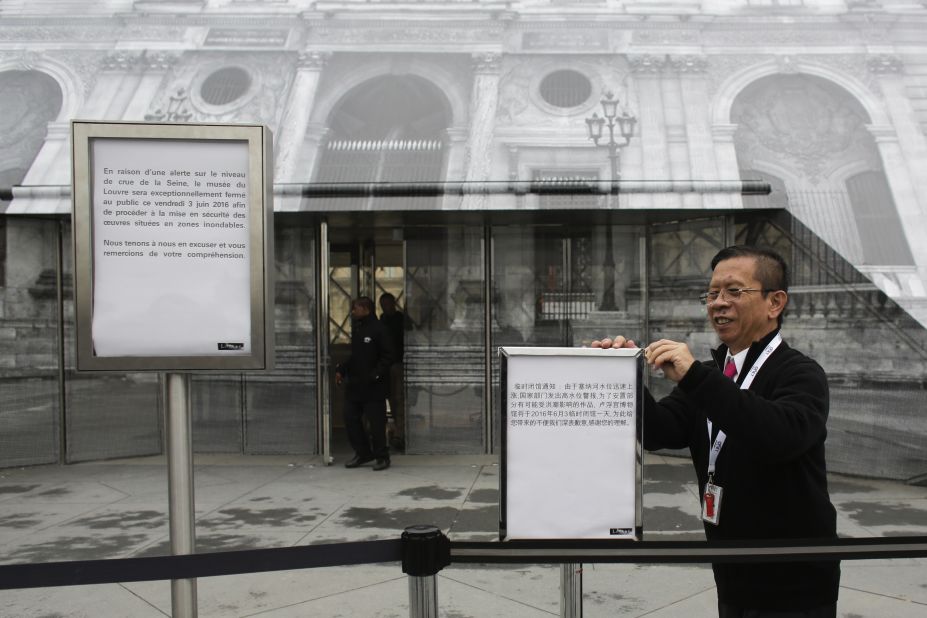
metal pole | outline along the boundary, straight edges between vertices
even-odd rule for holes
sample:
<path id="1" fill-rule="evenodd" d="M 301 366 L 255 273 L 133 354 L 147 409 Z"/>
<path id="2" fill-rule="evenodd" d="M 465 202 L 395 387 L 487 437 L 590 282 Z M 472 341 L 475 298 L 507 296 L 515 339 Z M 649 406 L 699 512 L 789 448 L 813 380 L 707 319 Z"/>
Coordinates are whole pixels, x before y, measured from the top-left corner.
<path id="1" fill-rule="evenodd" d="M 403 572 L 409 576 L 409 598 L 410 618 L 438 618 L 437 584 L 436 576 L 439 571 L 450 563 L 450 541 L 436 526 L 426 525 L 414 525 L 406 528 L 402 534 L 402 562 Z"/>
<path id="2" fill-rule="evenodd" d="M 195 553 L 194 504 L 194 492 L 192 446 L 192 426 L 190 410 L 190 374 L 169 373 L 165 375 L 167 440 L 170 544 L 172 555 L 186 555 Z M 181 579 L 171 581 L 172 613 L 173 618 L 197 618 L 196 579 Z"/>
<path id="3" fill-rule="evenodd" d="M 65 335 L 64 319 L 65 321 L 63 288 L 64 282 L 64 261 L 63 254 L 64 232 L 64 222 L 59 220 L 57 228 L 56 267 L 57 352 L 58 370 L 57 374 L 58 384 L 58 423 L 59 427 L 58 454 L 58 460 L 60 464 L 68 464 L 67 417 L 65 360 L 66 356 Z"/>
<path id="4" fill-rule="evenodd" d="M 331 281 L 330 264 L 329 230 L 327 220 L 323 218 L 318 224 L 317 249 L 317 280 L 316 327 L 316 355 L 317 381 L 316 402 L 320 424 L 321 453 L 325 465 L 331 465 L 333 461 L 331 449 L 331 439 L 332 421 L 331 416 L 330 363 L 329 344 L 330 340 L 329 291 Z"/>
<path id="5" fill-rule="evenodd" d="M 581 618 L 583 613 L 582 610 L 582 564 L 578 563 L 565 563 L 561 565 L 561 585 L 560 614 L 561 618 Z"/>
<path id="6" fill-rule="evenodd" d="M 482 259 L 484 274 L 483 278 L 484 284 L 484 397 L 483 405 L 485 410 L 484 437 L 484 453 L 490 454 L 494 453 L 494 436 L 493 431 L 495 420 L 493 409 L 493 379 L 492 372 L 494 356 L 492 346 L 493 292 L 494 270 L 494 262 L 492 229 L 489 223 L 484 222 L 483 231 L 483 252 Z"/>
<path id="7" fill-rule="evenodd" d="M 409 594 L 410 618 L 438 618 L 438 612 L 437 589 L 436 575 L 428 576 L 409 576 Z"/>

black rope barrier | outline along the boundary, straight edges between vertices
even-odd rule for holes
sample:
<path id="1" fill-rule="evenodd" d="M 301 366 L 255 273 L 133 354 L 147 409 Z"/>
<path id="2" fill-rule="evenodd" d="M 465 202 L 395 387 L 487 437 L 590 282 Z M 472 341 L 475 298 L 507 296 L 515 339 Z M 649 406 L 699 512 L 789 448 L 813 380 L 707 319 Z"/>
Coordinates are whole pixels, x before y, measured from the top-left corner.
<path id="1" fill-rule="evenodd" d="M 644 541 L 640 542 L 626 541 L 609 542 L 593 541 L 509 541 L 501 543 L 469 542 L 451 542 L 451 559 L 453 563 L 709 563 L 803 562 L 807 561 L 885 559 L 927 557 L 927 535 L 898 537 L 843 538 L 828 542 L 817 539 L 782 539 L 762 541 Z"/>
<path id="2" fill-rule="evenodd" d="M 432 564 L 439 570 L 448 564 L 499 563 L 535 564 L 580 563 L 739 563 L 916 558 L 927 557 L 927 536 L 845 538 L 826 543 L 820 541 L 787 539 L 764 542 L 732 541 L 728 542 L 618 541 L 559 541 L 449 542 L 450 559 L 446 542 L 430 545 L 436 556 L 416 556 L 423 551 L 403 535 L 402 539 L 357 542 L 170 556 L 24 564 L 0 565 L 0 589 L 48 587 L 209 577 L 286 570 L 392 562 L 402 562 L 404 572 L 416 572 L 412 562 Z"/>
<path id="3" fill-rule="evenodd" d="M 331 544 L 207 553 L 176 556 L 164 556 L 25 564 L 0 565 L 0 589 L 30 588 L 195 578 L 321 567 L 344 566 L 385 562 L 401 562 L 401 539 Z"/>

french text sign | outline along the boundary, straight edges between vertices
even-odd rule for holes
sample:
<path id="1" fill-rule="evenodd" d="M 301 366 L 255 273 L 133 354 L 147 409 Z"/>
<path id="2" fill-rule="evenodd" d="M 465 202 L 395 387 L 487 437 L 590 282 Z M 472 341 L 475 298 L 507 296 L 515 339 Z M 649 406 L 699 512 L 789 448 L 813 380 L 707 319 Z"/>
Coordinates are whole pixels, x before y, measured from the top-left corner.
<path id="1" fill-rule="evenodd" d="M 98 124 L 75 121 L 75 286 L 78 314 L 78 369 L 226 369 L 267 367 L 270 298 L 268 268 L 269 203 L 269 131 L 257 125 Z"/>

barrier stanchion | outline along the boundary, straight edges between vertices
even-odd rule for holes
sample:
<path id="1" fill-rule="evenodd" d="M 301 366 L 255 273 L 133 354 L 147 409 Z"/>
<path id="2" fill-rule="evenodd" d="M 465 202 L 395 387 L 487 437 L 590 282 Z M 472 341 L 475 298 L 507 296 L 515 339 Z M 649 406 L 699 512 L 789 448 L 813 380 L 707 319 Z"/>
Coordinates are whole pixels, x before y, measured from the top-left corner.
<path id="1" fill-rule="evenodd" d="M 166 424 L 167 432 L 170 543 L 172 555 L 189 555 L 195 553 L 194 498 L 190 377 L 187 373 L 167 373 L 165 377 Z M 196 578 L 185 578 L 171 580 L 172 618 L 197 618 L 197 597 Z"/>
<path id="2" fill-rule="evenodd" d="M 409 577 L 409 596 L 410 618 L 438 618 L 437 584 L 436 575 L 441 569 L 450 564 L 450 540 L 434 525 L 417 525 L 406 528 L 401 536 L 402 544 L 402 569 Z"/>
<path id="3" fill-rule="evenodd" d="M 561 618 L 581 618 L 583 614 L 582 607 L 582 563 L 565 563 L 561 565 L 561 585 L 560 612 Z"/>

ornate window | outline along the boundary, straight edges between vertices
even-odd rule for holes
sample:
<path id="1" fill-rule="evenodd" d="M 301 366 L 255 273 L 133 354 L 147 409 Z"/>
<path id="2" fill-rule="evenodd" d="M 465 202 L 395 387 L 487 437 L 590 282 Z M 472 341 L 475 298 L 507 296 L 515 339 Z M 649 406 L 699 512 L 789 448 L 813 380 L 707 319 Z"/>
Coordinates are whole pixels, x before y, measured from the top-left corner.
<path id="1" fill-rule="evenodd" d="M 850 200 L 856 219 L 861 238 L 864 262 L 868 265 L 913 265 L 914 263 L 894 201 L 884 173 L 880 170 L 860 173 L 849 178 L 846 184 Z"/>
<path id="2" fill-rule="evenodd" d="M 565 69 L 555 71 L 544 77 L 539 86 L 540 94 L 544 101 L 555 107 L 562 108 L 572 108 L 581 105 L 587 101 L 592 93 L 592 86 L 590 80 L 583 74 L 574 70 Z"/>
<path id="3" fill-rule="evenodd" d="M 600 196 L 592 194 L 541 194 L 538 198 L 541 209 L 596 208 L 599 204 Z M 597 171 L 572 170 L 540 169 L 533 172 L 533 180 L 542 183 L 549 183 L 554 186 L 558 183 L 573 183 L 596 182 L 600 179 Z"/>
<path id="4" fill-rule="evenodd" d="M 251 86 L 252 80 L 248 72 L 239 67 L 227 67 L 218 70 L 209 75 L 202 83 L 200 87 L 200 96 L 205 103 L 216 106 L 228 105 L 245 95 Z"/>

